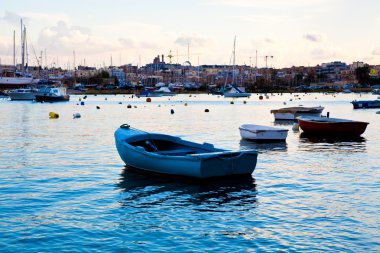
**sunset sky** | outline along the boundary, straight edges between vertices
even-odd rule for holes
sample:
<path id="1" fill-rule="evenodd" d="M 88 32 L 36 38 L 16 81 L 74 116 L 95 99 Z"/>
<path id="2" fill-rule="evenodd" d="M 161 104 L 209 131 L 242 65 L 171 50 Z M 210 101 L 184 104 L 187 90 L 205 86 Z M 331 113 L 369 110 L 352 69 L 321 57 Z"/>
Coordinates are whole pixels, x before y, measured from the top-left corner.
<path id="1" fill-rule="evenodd" d="M 127 0 L 76 0 L 55 1 L 49 0 L 1 0 L 0 9 L 0 58 L 2 64 L 13 64 L 13 31 L 16 30 L 16 60 L 20 63 L 20 19 L 23 18 L 27 31 L 29 65 L 37 65 L 37 60 L 43 51 L 43 65 L 67 67 L 72 67 L 74 60 L 74 50 L 76 65 L 84 64 L 98 67 L 111 64 L 111 57 L 113 65 L 128 64 L 141 65 L 152 62 L 155 56 L 164 54 L 168 63 L 170 50 L 174 56 L 172 62 L 184 63 L 188 57 L 188 44 L 191 64 L 230 64 L 234 39 L 236 35 L 236 63 L 255 66 L 256 50 L 258 51 L 257 67 L 265 67 L 265 56 L 273 56 L 267 64 L 277 68 L 295 66 L 313 66 L 321 63 L 339 60 L 348 63 L 355 61 L 362 61 L 372 64 L 380 64 L 380 1 L 374 0 L 203 0 L 141 0 L 137 1 Z"/>

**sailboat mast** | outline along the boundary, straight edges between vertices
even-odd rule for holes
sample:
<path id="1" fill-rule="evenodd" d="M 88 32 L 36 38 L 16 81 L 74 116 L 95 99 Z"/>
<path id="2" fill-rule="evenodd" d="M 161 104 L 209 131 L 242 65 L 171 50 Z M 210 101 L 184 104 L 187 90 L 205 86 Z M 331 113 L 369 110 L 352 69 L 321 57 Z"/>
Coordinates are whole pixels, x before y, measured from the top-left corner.
<path id="1" fill-rule="evenodd" d="M 24 48 L 25 50 L 24 45 L 24 35 L 23 22 L 21 18 L 21 69 L 22 73 L 24 73 L 24 69 L 25 59 L 24 60 L 25 55 Z"/>
<path id="2" fill-rule="evenodd" d="M 233 54 L 233 66 L 235 66 L 235 56 L 236 42 L 236 35 L 234 39 Z"/>
<path id="3" fill-rule="evenodd" d="M 235 84 L 235 58 L 236 42 L 236 34 L 234 39 L 233 54 L 233 66 L 232 79 L 232 83 Z"/>
<path id="4" fill-rule="evenodd" d="M 76 82 L 76 61 L 75 63 L 76 59 L 75 54 L 75 49 L 73 52 L 73 63 L 74 77 L 74 86 Z"/>
<path id="5" fill-rule="evenodd" d="M 13 65 L 15 69 L 16 67 L 16 65 L 15 56 L 16 58 L 15 53 L 16 49 L 15 48 L 15 38 L 16 40 L 15 36 L 16 38 L 15 31 L 14 29 L 13 38 Z"/>
<path id="6" fill-rule="evenodd" d="M 257 57 L 258 53 L 256 49 L 256 56 L 255 69 L 255 79 L 254 79 L 256 83 L 257 79 Z"/>
<path id="7" fill-rule="evenodd" d="M 189 45 L 190 43 L 188 41 L 188 60 L 190 63 L 190 58 L 189 55 L 190 57 L 190 52 Z"/>
<path id="8" fill-rule="evenodd" d="M 24 25 L 24 53 L 26 57 L 25 66 L 25 71 L 28 72 L 28 66 L 29 64 L 28 59 L 29 61 L 28 56 L 28 48 L 26 36 L 26 29 Z"/>

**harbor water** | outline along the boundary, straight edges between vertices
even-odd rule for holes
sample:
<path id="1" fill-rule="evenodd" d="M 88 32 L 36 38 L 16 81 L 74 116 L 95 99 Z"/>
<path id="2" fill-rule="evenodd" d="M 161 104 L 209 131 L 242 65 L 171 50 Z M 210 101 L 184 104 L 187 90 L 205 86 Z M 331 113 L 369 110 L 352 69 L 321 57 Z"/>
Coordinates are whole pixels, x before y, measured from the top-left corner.
<path id="1" fill-rule="evenodd" d="M 276 94 L 260 99 L 257 93 L 248 98 L 230 99 L 204 94 L 152 98 L 152 102 L 129 95 L 72 96 L 68 103 L 38 103 L 27 101 L 0 100 L 0 252 L 7 252 L 220 252 L 380 252 L 380 115 L 375 113 L 380 109 L 366 109 L 354 110 L 350 101 L 376 98 L 370 94 Z M 259 154 L 256 168 L 250 177 L 196 182 L 136 174 L 126 169 L 115 148 L 113 132 L 124 122 L 142 130 L 175 135 L 191 141 L 212 143 L 217 147 L 234 150 L 255 148 Z M 288 106 L 324 106 L 323 115 L 329 112 L 331 117 L 365 121 L 370 123 L 361 138 L 350 140 L 334 140 L 304 136 L 301 131 L 292 131 L 293 122 L 275 122 L 270 110 Z M 241 140 L 238 128 L 241 124 L 258 124 L 286 128 L 290 131 L 285 143 L 257 143 Z M 59 118 L 49 119 L 49 111 L 59 114 Z M 72 117 L 77 112 L 81 117 Z"/>

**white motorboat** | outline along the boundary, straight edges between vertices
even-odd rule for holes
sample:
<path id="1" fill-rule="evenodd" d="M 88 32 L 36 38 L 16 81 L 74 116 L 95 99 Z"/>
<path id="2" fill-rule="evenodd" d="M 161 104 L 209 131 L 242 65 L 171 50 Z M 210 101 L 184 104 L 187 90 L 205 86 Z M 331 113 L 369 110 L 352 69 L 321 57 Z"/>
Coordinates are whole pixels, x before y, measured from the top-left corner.
<path id="1" fill-rule="evenodd" d="M 274 114 L 275 120 L 294 120 L 299 116 L 315 116 L 319 117 L 324 109 L 325 108 L 321 106 L 315 107 L 304 107 L 301 106 L 297 107 L 289 107 L 272 110 L 271 111 L 272 114 Z"/>
<path id="2" fill-rule="evenodd" d="M 17 89 L 9 91 L 8 94 L 11 100 L 35 100 L 36 97 L 35 97 L 38 92 L 38 89 L 30 88 L 19 88 L 21 89 Z"/>
<path id="3" fill-rule="evenodd" d="M 246 139 L 258 141 L 285 141 L 287 137 L 288 131 L 287 129 L 279 128 L 272 127 L 259 125 L 249 124 L 244 124 L 239 127 L 241 138 Z"/>

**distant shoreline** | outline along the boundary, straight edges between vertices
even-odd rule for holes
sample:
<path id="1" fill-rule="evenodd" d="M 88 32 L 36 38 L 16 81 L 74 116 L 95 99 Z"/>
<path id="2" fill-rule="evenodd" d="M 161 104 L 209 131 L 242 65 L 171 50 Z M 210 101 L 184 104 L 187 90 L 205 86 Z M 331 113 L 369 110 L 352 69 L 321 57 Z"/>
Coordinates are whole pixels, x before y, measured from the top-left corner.
<path id="1" fill-rule="evenodd" d="M 72 89 L 68 89 L 67 93 L 70 95 L 114 95 L 118 94 L 129 95 L 136 95 L 141 91 L 135 90 L 116 89 L 104 90 L 98 90 L 92 89 L 85 91 L 76 90 Z M 345 89 L 325 89 L 309 91 L 301 91 L 284 89 L 282 90 L 274 90 L 265 92 L 263 91 L 257 91 L 251 92 L 252 94 L 281 93 L 330 93 L 341 92 Z M 181 91 L 176 94 L 211 94 L 211 92 L 205 91 L 190 90 L 188 91 Z M 366 92 L 371 92 L 373 88 L 350 88 L 351 92 L 355 93 Z"/>

